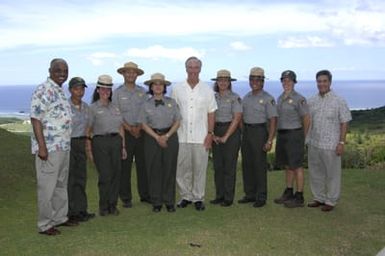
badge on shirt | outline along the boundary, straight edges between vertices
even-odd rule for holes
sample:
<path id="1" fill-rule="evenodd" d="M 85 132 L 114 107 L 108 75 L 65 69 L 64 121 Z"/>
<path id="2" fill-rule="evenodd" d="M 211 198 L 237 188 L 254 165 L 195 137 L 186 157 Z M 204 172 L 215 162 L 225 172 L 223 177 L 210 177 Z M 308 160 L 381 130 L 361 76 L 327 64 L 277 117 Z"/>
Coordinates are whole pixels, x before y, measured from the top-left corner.
<path id="1" fill-rule="evenodd" d="M 173 104 L 169 103 L 166 105 L 170 108 L 173 106 L 171 105 Z"/>
<path id="2" fill-rule="evenodd" d="M 289 99 L 288 103 L 291 104 L 293 103 L 293 100 L 291 99 Z"/>
<path id="3" fill-rule="evenodd" d="M 306 100 L 304 98 L 300 103 L 302 104 L 300 105 L 305 105 L 306 104 Z"/>
<path id="4" fill-rule="evenodd" d="M 260 104 L 263 104 L 264 102 L 263 98 L 262 100 L 261 98 L 259 101 Z"/>
<path id="5" fill-rule="evenodd" d="M 241 102 L 241 98 L 239 96 L 237 99 L 240 104 Z"/>
<path id="6" fill-rule="evenodd" d="M 139 97 L 143 97 L 144 94 L 142 93 L 138 93 Z"/>
<path id="7" fill-rule="evenodd" d="M 98 109 L 97 114 L 103 114 L 105 112 L 103 110 L 99 110 Z"/>
<path id="8" fill-rule="evenodd" d="M 226 102 L 229 103 L 232 101 L 229 99 L 227 99 Z"/>

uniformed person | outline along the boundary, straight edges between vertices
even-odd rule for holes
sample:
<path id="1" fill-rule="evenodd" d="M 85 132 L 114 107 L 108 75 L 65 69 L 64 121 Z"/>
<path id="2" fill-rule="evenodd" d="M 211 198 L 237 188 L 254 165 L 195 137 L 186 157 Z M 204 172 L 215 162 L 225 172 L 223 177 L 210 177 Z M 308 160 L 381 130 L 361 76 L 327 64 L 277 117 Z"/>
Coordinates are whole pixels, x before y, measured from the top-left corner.
<path id="1" fill-rule="evenodd" d="M 267 197 L 267 152 L 271 150 L 273 138 L 275 134 L 277 118 L 277 111 L 274 98 L 269 94 L 263 90 L 265 76 L 263 68 L 255 67 L 250 70 L 249 81 L 251 91 L 245 95 L 242 101 L 243 107 L 243 134 L 241 148 L 242 158 L 243 180 L 245 196 L 237 202 L 244 203 L 254 202 L 253 207 L 261 207 L 265 205 Z"/>
<path id="2" fill-rule="evenodd" d="M 99 193 L 99 215 L 106 216 L 107 214 L 118 215 L 117 203 L 119 191 L 119 186 L 121 171 L 121 159 L 125 159 L 127 156 L 125 145 L 124 136 L 123 119 L 118 108 L 111 103 L 112 85 L 112 78 L 108 75 L 100 75 L 98 79 L 91 104 L 87 130 L 87 136 L 92 136 L 92 140 L 88 140 L 88 150 L 92 150 L 92 155 L 99 177 L 98 183 Z"/>
<path id="3" fill-rule="evenodd" d="M 87 212 L 87 197 L 86 193 L 87 171 L 86 142 L 86 130 L 88 118 L 89 108 L 88 104 L 83 101 L 82 100 L 87 86 L 84 80 L 80 77 L 73 77 L 69 83 L 69 89 L 71 96 L 69 100 L 72 112 L 72 125 L 71 142 L 70 159 L 68 183 L 68 195 L 69 205 L 68 218 L 77 221 L 86 221 L 96 216 L 95 214 Z"/>
<path id="4" fill-rule="evenodd" d="M 179 127 L 181 116 L 177 105 L 174 99 L 164 96 L 166 92 L 166 86 L 172 84 L 165 79 L 164 75 L 160 73 L 156 73 L 152 75 L 150 80 L 144 82 L 149 88 L 149 94 L 154 95 L 146 101 L 142 110 L 141 115 L 142 127 L 146 133 L 144 137 L 144 144 L 147 173 L 149 177 L 149 186 L 150 196 L 154 212 L 160 212 L 164 203 L 168 212 L 175 212 L 175 190 L 177 158 L 179 145 L 178 136 L 176 132 Z"/>
<path id="5" fill-rule="evenodd" d="M 236 174 L 237 162 L 240 145 L 240 135 L 239 126 L 242 116 L 242 111 L 241 100 L 238 94 L 234 93 L 231 88 L 231 82 L 237 80 L 231 77 L 231 73 L 227 70 L 222 69 L 217 72 L 217 77 L 212 79 L 215 83 L 214 87 L 216 102 L 217 102 L 218 108 L 215 113 L 215 120 L 213 154 L 214 176 L 216 191 L 216 195 L 215 199 L 209 202 L 213 204 L 219 204 L 225 207 L 232 205 L 234 198 Z"/>
<path id="6" fill-rule="evenodd" d="M 146 172 L 144 157 L 144 145 L 143 132 L 140 125 L 139 116 L 144 103 L 148 98 L 144 88 L 136 84 L 137 77 L 145 73 L 138 66 L 138 65 L 132 62 L 128 62 L 116 71 L 124 77 L 124 84 L 119 86 L 114 92 L 112 97 L 112 101 L 119 109 L 123 117 L 125 134 L 125 142 L 128 158 L 122 161 L 122 171 L 119 195 L 124 207 L 127 208 L 132 208 L 131 172 L 134 159 L 135 159 L 135 163 L 137 178 L 137 187 L 141 202 L 150 202 L 148 188 L 148 180 Z"/>
<path id="7" fill-rule="evenodd" d="M 289 208 L 300 207 L 304 206 L 303 190 L 304 188 L 304 172 L 303 168 L 304 152 L 304 141 L 309 127 L 310 121 L 309 109 L 305 98 L 294 90 L 294 86 L 297 82 L 296 74 L 290 70 L 286 70 L 282 74 L 280 79 L 284 90 L 277 100 L 278 118 L 278 122 L 277 127 L 278 131 L 277 135 L 276 152 L 276 165 L 286 169 L 286 188 L 281 196 L 273 201 L 278 204 L 283 204 Z M 293 195 L 293 182 L 295 178 L 297 190 Z"/>

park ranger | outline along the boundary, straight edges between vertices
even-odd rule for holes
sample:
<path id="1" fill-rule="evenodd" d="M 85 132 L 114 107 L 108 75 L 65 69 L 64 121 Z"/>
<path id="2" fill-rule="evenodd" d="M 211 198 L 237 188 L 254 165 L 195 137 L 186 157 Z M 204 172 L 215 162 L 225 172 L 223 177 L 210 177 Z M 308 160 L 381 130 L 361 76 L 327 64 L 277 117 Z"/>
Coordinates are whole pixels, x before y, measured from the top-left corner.
<path id="1" fill-rule="evenodd" d="M 241 148 L 242 158 L 243 179 L 245 196 L 237 202 L 240 203 L 245 203 L 254 202 L 253 207 L 262 207 L 266 204 L 267 194 L 267 152 L 271 150 L 272 146 L 272 142 L 275 134 L 277 118 L 277 111 L 274 98 L 263 89 L 265 77 L 263 68 L 258 67 L 254 67 L 250 70 L 249 81 L 251 91 L 245 95 L 242 101 L 243 107 L 243 135 Z"/>
<path id="2" fill-rule="evenodd" d="M 209 203 L 218 204 L 225 207 L 232 205 L 234 197 L 235 188 L 236 172 L 238 156 L 240 145 L 240 137 L 239 124 L 242 117 L 242 111 L 241 100 L 238 94 L 232 92 L 231 87 L 232 86 L 231 82 L 237 80 L 231 77 L 231 73 L 227 70 L 224 69 L 217 72 L 217 77 L 212 79 L 215 83 L 214 88 L 216 101 L 218 106 L 218 108 L 215 113 L 215 118 L 213 153 L 213 160 L 215 177 L 216 198 Z"/>

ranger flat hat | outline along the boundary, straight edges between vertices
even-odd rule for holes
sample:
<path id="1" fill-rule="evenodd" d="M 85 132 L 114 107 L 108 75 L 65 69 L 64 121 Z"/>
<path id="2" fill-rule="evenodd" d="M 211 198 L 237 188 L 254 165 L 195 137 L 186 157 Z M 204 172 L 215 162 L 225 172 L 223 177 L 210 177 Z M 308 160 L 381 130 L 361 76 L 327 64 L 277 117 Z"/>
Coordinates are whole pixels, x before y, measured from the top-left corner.
<path id="1" fill-rule="evenodd" d="M 110 88 L 113 86 L 112 79 L 112 77 L 108 75 L 107 75 L 103 74 L 105 75 L 100 75 L 98 78 L 97 84 L 96 85 L 97 87 Z"/>
<path id="2" fill-rule="evenodd" d="M 264 70 L 262 68 L 258 67 L 253 67 L 252 69 L 251 67 L 250 73 L 251 74 L 248 76 L 253 77 L 264 79 L 265 79 Z"/>
<path id="3" fill-rule="evenodd" d="M 220 78 L 227 78 L 231 81 L 236 81 L 237 79 L 231 77 L 231 75 L 230 71 L 229 71 L 225 69 L 220 69 L 222 70 L 217 71 L 217 76 L 216 78 L 212 78 L 211 80 L 216 81 Z"/>
<path id="4" fill-rule="evenodd" d="M 128 62 L 124 64 L 124 66 L 118 69 L 117 72 L 121 74 L 126 70 L 131 69 L 135 70 L 135 71 L 139 76 L 144 74 L 144 71 L 143 70 L 139 68 L 137 64 L 133 62 Z"/>
<path id="5" fill-rule="evenodd" d="M 160 82 L 167 86 L 171 84 L 171 83 L 172 82 L 165 80 L 165 76 L 161 73 L 155 73 L 151 75 L 151 79 L 144 82 L 144 84 L 149 86 L 155 82 Z"/>

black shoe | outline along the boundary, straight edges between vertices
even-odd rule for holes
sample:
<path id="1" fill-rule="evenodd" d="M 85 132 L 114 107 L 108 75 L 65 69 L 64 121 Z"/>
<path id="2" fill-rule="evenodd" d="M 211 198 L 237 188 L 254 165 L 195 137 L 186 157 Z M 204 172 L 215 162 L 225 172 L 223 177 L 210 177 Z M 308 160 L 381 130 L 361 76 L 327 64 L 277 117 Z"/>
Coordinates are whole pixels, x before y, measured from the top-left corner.
<path id="1" fill-rule="evenodd" d="M 174 212 L 176 211 L 176 210 L 174 206 L 175 205 L 166 205 L 167 212 L 171 212 L 169 213 Z"/>
<path id="2" fill-rule="evenodd" d="M 89 213 L 85 211 L 86 212 L 81 212 L 78 216 L 78 221 L 85 222 L 83 221 L 87 221 L 95 217 L 95 214 L 93 213 Z"/>
<path id="3" fill-rule="evenodd" d="M 228 207 L 232 205 L 234 203 L 232 201 L 224 200 L 220 205 L 223 207 Z"/>
<path id="4" fill-rule="evenodd" d="M 184 208 L 188 206 L 188 205 L 192 203 L 191 201 L 184 199 L 182 199 L 177 205 L 178 208 Z"/>
<path id="5" fill-rule="evenodd" d="M 290 200 L 284 202 L 285 207 L 290 208 L 304 207 L 304 201 L 303 194 L 301 193 L 296 192 L 293 198 Z"/>
<path id="6" fill-rule="evenodd" d="M 263 207 L 266 203 L 266 201 L 262 200 L 257 200 L 253 205 L 253 207 L 258 208 Z"/>
<path id="7" fill-rule="evenodd" d="M 99 215 L 102 216 L 107 216 L 109 214 L 109 210 L 99 210 Z"/>
<path id="8" fill-rule="evenodd" d="M 292 200 L 294 198 L 293 189 L 286 188 L 284 192 L 282 193 L 281 197 L 277 198 L 274 199 L 274 202 L 278 204 L 282 204 L 286 202 L 287 201 Z"/>
<path id="9" fill-rule="evenodd" d="M 140 202 L 147 203 L 151 204 L 151 200 L 148 198 L 142 198 L 141 197 Z"/>
<path id="10" fill-rule="evenodd" d="M 238 203 L 241 204 L 249 203 L 257 201 L 254 199 L 256 198 L 252 198 L 244 197 L 242 199 L 238 200 Z"/>
<path id="11" fill-rule="evenodd" d="M 225 200 L 222 198 L 215 198 L 215 199 L 210 201 L 210 203 L 216 205 L 216 204 L 220 204 Z"/>
<path id="12" fill-rule="evenodd" d="M 195 207 L 195 208 L 197 211 L 201 211 L 205 210 L 205 206 L 203 202 L 202 201 L 198 201 L 194 203 Z"/>
<path id="13" fill-rule="evenodd" d="M 120 215 L 119 214 L 119 210 L 114 206 L 109 209 L 109 214 L 116 216 Z"/>
<path id="14" fill-rule="evenodd" d="M 130 201 L 126 201 L 124 202 L 123 202 L 122 206 L 125 208 L 132 208 L 132 202 Z"/>
<path id="15" fill-rule="evenodd" d="M 153 206 L 153 207 L 152 211 L 156 213 L 157 213 L 161 211 L 162 206 Z"/>

